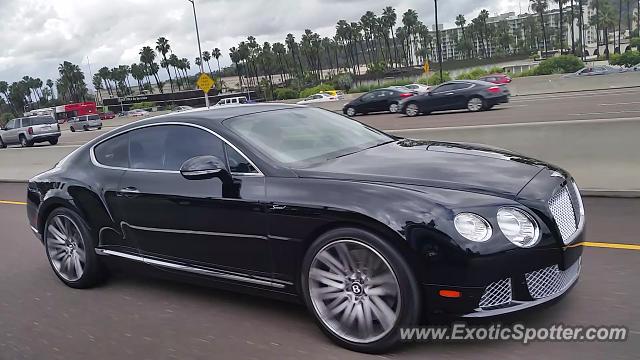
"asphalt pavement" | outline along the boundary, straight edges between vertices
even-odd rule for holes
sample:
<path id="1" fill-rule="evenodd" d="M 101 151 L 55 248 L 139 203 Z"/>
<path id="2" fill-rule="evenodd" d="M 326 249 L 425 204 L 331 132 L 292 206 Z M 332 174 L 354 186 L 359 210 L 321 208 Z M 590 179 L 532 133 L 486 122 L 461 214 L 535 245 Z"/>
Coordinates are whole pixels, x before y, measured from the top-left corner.
<path id="1" fill-rule="evenodd" d="M 582 274 L 579 282 L 561 302 L 539 311 L 517 315 L 508 321 L 524 322 L 527 326 L 547 326 L 560 323 L 567 325 L 624 325 L 630 329 L 630 339 L 622 343 L 534 343 L 526 345 L 499 341 L 407 344 L 395 352 L 381 356 L 368 356 L 344 350 L 333 345 L 316 327 L 304 308 L 299 305 L 169 281 L 153 276 L 116 272 L 105 285 L 89 290 L 76 290 L 66 287 L 57 279 L 48 265 L 43 247 L 30 232 L 24 208 L 25 185 L 0 183 L 0 345 L 0 359 L 137 359 L 368 359 L 372 358 L 407 359 L 637 359 L 640 352 L 640 312 L 639 305 L 640 251 L 618 249 L 616 244 L 640 245 L 635 227 L 640 210 L 640 199 L 585 198 L 588 241 L 600 243 L 585 248 Z"/>

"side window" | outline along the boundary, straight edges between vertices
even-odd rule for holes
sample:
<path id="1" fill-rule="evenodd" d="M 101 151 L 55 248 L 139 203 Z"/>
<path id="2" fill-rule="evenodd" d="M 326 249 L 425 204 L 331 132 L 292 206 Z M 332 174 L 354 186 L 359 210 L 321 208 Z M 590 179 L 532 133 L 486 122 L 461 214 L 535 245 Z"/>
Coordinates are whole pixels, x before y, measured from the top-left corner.
<path id="1" fill-rule="evenodd" d="M 362 98 L 362 100 L 365 101 L 369 101 L 377 97 L 378 93 L 377 91 L 366 94 Z"/>
<path id="2" fill-rule="evenodd" d="M 228 164 L 231 173 L 258 173 L 256 169 L 250 164 L 246 158 L 245 158 L 233 148 L 226 144 L 225 145 L 225 149 L 227 154 Z"/>
<path id="3" fill-rule="evenodd" d="M 454 86 L 453 90 L 460 90 L 469 88 L 472 85 L 468 83 L 457 83 L 452 85 Z"/>
<path id="4" fill-rule="evenodd" d="M 442 85 L 436 89 L 435 88 L 434 93 L 440 93 L 447 92 L 453 90 L 453 85 L 451 84 L 446 84 Z"/>
<path id="5" fill-rule="evenodd" d="M 130 167 L 134 169 L 151 170 L 163 170 L 178 171 L 184 162 L 193 157 L 207 155 L 213 155 L 223 160 L 224 156 L 223 144 L 221 140 L 206 131 L 189 126 L 171 125 L 162 125 L 149 127 L 132 131 L 130 137 L 129 151 L 130 155 Z"/>
<path id="6" fill-rule="evenodd" d="M 94 154 L 97 162 L 103 165 L 114 167 L 127 168 L 129 167 L 129 134 L 125 133 L 108 140 L 98 145 L 94 149 Z"/>
<path id="7" fill-rule="evenodd" d="M 21 119 L 20 124 L 18 127 L 23 128 L 31 126 L 31 124 L 30 119 L 26 118 L 22 118 L 24 119 Z"/>

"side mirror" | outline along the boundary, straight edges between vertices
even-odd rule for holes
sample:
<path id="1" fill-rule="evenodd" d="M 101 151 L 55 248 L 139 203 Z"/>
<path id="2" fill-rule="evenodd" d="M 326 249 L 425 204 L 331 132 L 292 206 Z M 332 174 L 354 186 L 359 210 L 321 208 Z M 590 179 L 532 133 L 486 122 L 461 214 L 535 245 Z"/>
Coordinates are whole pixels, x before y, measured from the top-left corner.
<path id="1" fill-rule="evenodd" d="M 224 179 L 230 176 L 223 161 L 215 156 L 197 156 L 184 162 L 180 169 L 180 173 L 185 179 L 192 180 L 202 180 L 216 178 Z"/>

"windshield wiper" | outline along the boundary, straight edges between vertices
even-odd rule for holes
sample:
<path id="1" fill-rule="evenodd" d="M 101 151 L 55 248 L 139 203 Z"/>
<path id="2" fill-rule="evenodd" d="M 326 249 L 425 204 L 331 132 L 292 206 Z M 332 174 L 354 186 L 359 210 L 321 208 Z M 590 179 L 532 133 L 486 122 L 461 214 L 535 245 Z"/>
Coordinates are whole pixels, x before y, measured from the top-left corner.
<path id="1" fill-rule="evenodd" d="M 350 155 L 366 150 L 381 146 L 397 141 L 395 140 L 391 140 L 389 141 L 388 141 L 376 144 L 375 145 L 360 149 L 359 149 L 355 151 L 340 155 L 333 158 L 328 159 L 328 160 L 335 159 L 343 157 Z"/>

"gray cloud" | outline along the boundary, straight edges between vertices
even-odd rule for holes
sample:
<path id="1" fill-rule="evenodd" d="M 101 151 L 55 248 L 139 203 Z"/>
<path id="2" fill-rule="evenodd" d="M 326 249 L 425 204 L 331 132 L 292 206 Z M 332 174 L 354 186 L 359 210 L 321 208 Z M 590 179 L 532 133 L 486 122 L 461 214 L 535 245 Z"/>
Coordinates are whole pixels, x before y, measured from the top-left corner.
<path id="1" fill-rule="evenodd" d="M 153 45 L 158 37 L 164 36 L 169 39 L 173 50 L 178 56 L 190 58 L 192 64 L 197 51 L 191 5 L 187 0 L 55 0 L 0 0 L 0 79 L 13 82 L 25 75 L 43 78 L 57 78 L 57 65 L 66 60 L 82 65 L 88 78 L 87 57 L 94 72 L 100 67 L 137 62 L 139 49 L 145 45 Z M 203 51 L 218 47 L 223 51 L 222 65 L 229 64 L 228 49 L 252 34 L 260 42 L 282 40 L 289 31 L 298 37 L 307 28 L 332 37 L 337 20 L 357 21 L 365 11 L 372 10 L 379 15 L 384 7 L 393 6 L 397 10 L 399 22 L 403 12 L 410 8 L 417 10 L 422 21 L 430 26 L 434 23 L 432 0 L 244 0 L 196 0 Z M 439 0 L 439 21 L 452 27 L 455 16 L 460 13 L 473 17 L 484 7 L 493 13 L 518 10 L 518 0 Z"/>

